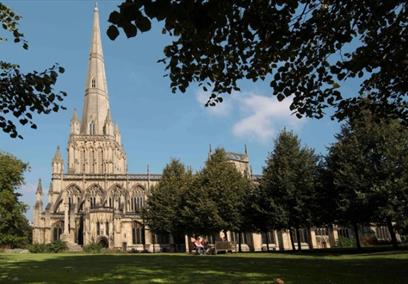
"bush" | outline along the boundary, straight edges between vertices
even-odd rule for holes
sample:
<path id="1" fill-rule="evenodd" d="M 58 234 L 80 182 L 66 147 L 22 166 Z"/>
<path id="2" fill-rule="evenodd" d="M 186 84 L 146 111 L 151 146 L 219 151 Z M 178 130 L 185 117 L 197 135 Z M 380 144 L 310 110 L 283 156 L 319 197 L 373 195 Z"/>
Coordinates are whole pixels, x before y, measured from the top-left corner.
<path id="1" fill-rule="evenodd" d="M 356 246 L 356 242 L 354 238 L 347 238 L 340 236 L 339 236 L 337 241 L 336 243 L 336 247 L 343 248 L 349 248 L 354 247 Z"/>
<path id="2" fill-rule="evenodd" d="M 87 253 L 101 253 L 103 248 L 100 244 L 95 243 L 91 243 L 91 244 L 86 245 L 83 247 L 83 251 Z"/>
<path id="3" fill-rule="evenodd" d="M 61 252 L 67 250 L 67 245 L 64 241 L 58 240 L 53 242 L 49 244 L 48 245 L 48 252 L 51 252 L 56 253 Z"/>
<path id="4" fill-rule="evenodd" d="M 48 245 L 46 244 L 31 244 L 33 245 L 29 245 L 28 248 L 31 253 L 43 253 L 48 252 Z"/>
<path id="5" fill-rule="evenodd" d="M 67 250 L 67 246 L 66 243 L 60 240 L 58 240 L 48 244 L 33 244 L 28 247 L 29 251 L 32 253 L 58 253 Z"/>

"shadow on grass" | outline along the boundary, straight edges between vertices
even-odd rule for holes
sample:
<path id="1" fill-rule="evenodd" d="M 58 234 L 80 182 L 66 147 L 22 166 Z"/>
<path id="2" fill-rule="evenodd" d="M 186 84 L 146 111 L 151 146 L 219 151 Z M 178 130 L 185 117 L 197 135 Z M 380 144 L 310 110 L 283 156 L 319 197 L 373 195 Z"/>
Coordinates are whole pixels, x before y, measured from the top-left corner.
<path id="1" fill-rule="evenodd" d="M 353 247 L 349 248 L 342 248 L 312 249 L 302 250 L 301 252 L 297 251 L 289 250 L 282 252 L 276 251 L 278 252 L 270 252 L 272 253 L 292 255 L 315 256 L 321 257 L 324 256 L 329 256 L 352 255 L 357 255 L 355 254 L 371 256 L 380 255 L 390 255 L 395 254 L 408 253 L 408 247 L 404 245 L 401 245 L 397 248 L 393 248 L 387 244 L 386 246 L 382 246 L 364 247 L 359 250 Z"/>
<path id="2" fill-rule="evenodd" d="M 285 283 L 408 283 L 407 271 L 408 257 L 404 256 L 399 258 L 394 255 L 356 258 L 352 256 L 324 258 L 281 255 L 262 255 L 242 256 L 238 255 L 226 256 L 191 256 L 170 254 L 152 255 L 93 255 L 55 254 L 41 255 L 29 254 L 27 255 L 0 255 L 0 283 L 82 283 L 86 282 L 95 283 L 237 283 L 271 283 L 278 277 L 284 278 Z"/>

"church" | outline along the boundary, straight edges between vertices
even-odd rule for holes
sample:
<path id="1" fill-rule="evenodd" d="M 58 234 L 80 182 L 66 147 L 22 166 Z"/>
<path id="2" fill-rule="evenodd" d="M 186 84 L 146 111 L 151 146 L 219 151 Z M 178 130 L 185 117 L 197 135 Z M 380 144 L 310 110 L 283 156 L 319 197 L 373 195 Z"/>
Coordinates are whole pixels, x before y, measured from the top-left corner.
<path id="1" fill-rule="evenodd" d="M 143 243 L 152 244 L 151 234 L 145 231 L 141 221 L 140 211 L 146 199 L 147 194 L 151 186 L 158 182 L 160 175 L 151 174 L 147 172 L 142 174 L 127 174 L 127 158 L 121 142 L 121 136 L 119 128 L 112 120 L 110 108 L 100 31 L 98 7 L 95 7 L 93 20 L 92 37 L 82 114 L 81 119 L 75 111 L 70 123 L 70 131 L 67 149 L 67 169 L 58 146 L 52 162 L 52 177 L 48 192 L 48 203 L 44 209 L 42 202 L 43 187 L 39 184 L 36 194 L 36 202 L 34 208 L 34 217 L 33 242 L 40 243 L 47 243 L 60 239 L 66 241 L 70 248 L 93 243 L 100 243 L 107 247 L 122 247 L 127 244 L 131 244 L 135 248 L 139 248 Z"/>
<path id="2" fill-rule="evenodd" d="M 152 252 L 177 250 L 184 251 L 189 247 L 188 238 L 177 238 L 170 236 L 153 234 L 143 223 L 141 212 L 151 189 L 160 180 L 161 174 L 150 174 L 149 169 L 143 174 L 130 174 L 127 170 L 127 157 L 121 142 L 120 128 L 113 122 L 110 108 L 99 22 L 99 11 L 95 6 L 93 15 L 92 40 L 91 44 L 83 105 L 82 118 L 74 111 L 70 124 L 70 130 L 67 148 L 67 163 L 62 159 L 61 151 L 58 146 L 52 161 L 51 181 L 48 191 L 48 201 L 44 209 L 43 204 L 43 188 L 40 180 L 36 193 L 36 200 L 33 213 L 33 243 L 49 243 L 56 240 L 64 240 L 70 250 L 81 250 L 82 246 L 97 243 L 107 248 L 128 251 L 147 251 Z M 259 251 L 264 249 L 279 250 L 291 249 L 290 233 L 286 230 L 273 230 L 266 235 L 254 233 L 242 234 L 243 250 Z M 330 247 L 335 245 L 339 236 L 350 237 L 351 233 L 349 229 L 332 226 L 328 228 L 316 228 L 302 230 L 301 239 L 302 247 Z M 250 176 L 254 183 L 260 177 L 252 175 L 246 146 L 244 154 L 227 153 L 229 159 L 241 173 Z M 239 239 L 237 233 L 227 232 L 226 239 L 236 243 Z M 208 241 L 213 242 L 220 236 L 211 236 Z M 383 233 L 387 233 L 386 228 Z"/>

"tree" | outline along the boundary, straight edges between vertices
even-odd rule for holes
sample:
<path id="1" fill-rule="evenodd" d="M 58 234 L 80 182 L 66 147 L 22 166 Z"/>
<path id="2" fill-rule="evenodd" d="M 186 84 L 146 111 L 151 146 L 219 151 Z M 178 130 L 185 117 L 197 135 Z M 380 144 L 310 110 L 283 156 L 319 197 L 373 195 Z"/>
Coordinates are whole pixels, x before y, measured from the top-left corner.
<path id="1" fill-rule="evenodd" d="M 34 113 L 41 114 L 47 114 L 52 111 L 56 112 L 60 109 L 66 109 L 60 103 L 66 95 L 64 91 L 57 92 L 53 90 L 55 84 L 59 75 L 64 72 L 64 68 L 57 64 L 43 71 L 33 71 L 25 74 L 21 72 L 19 65 L 0 60 L 0 128 L 7 133 L 13 138 L 17 137 L 22 138 L 19 134 L 14 120 L 18 120 L 21 125 L 29 124 L 34 130 L 38 126 L 34 123 L 33 116 Z M 0 2 L 0 21 L 4 30 L 11 35 L 15 43 L 22 42 L 23 49 L 28 49 L 28 44 L 23 35 L 18 28 L 18 23 L 21 17 L 17 15 L 8 7 Z M 0 41 L 8 41 L 7 36 L 0 36 Z"/>
<path id="2" fill-rule="evenodd" d="M 195 176 L 195 180 L 192 187 L 185 195 L 184 201 L 183 218 L 188 221 L 189 233 L 194 234 L 205 234 L 203 235 L 213 234 L 222 231 L 240 231 L 244 226 L 242 216 L 246 191 L 250 189 L 250 181 L 246 178 L 237 170 L 233 164 L 229 162 L 223 149 L 218 149 L 209 157 L 204 168 Z"/>
<path id="3" fill-rule="evenodd" d="M 275 142 L 274 150 L 267 159 L 260 185 L 261 190 L 263 193 L 263 202 L 267 203 L 264 207 L 267 213 L 272 215 L 279 214 L 280 216 L 276 216 L 275 222 L 278 228 L 289 227 L 291 236 L 293 250 L 294 248 L 292 227 L 296 231 L 298 243 L 298 249 L 301 250 L 300 235 L 299 229 L 305 226 L 310 226 L 312 222 L 312 205 L 315 199 L 315 189 L 317 170 L 316 163 L 317 159 L 312 149 L 300 146 L 300 142 L 295 133 L 283 130 L 278 137 Z"/>
<path id="4" fill-rule="evenodd" d="M 28 243 L 31 229 L 24 214 L 28 206 L 19 201 L 20 193 L 15 191 L 24 184 L 24 180 L 23 173 L 28 169 L 28 165 L 20 160 L 9 154 L 0 152 L 0 247 L 11 247 L 11 248 L 24 246 Z"/>
<path id="5" fill-rule="evenodd" d="M 181 217 L 182 201 L 183 195 L 190 189 L 192 181 L 192 175 L 191 171 L 186 170 L 183 164 L 179 161 L 174 159 L 164 168 L 161 180 L 159 182 L 152 190 L 147 202 L 146 207 L 143 211 L 143 219 L 153 232 L 158 233 L 172 234 L 176 236 L 185 232 L 185 228 L 183 220 Z"/>
<path id="6" fill-rule="evenodd" d="M 366 97 L 370 100 L 372 111 L 383 117 L 398 117 L 408 122 L 407 102 L 408 80 L 407 42 L 408 36 L 408 2 L 401 0 L 380 1 L 318 0 L 265 0 L 253 1 L 243 0 L 225 1 L 211 0 L 207 1 L 163 0 L 127 0 L 119 5 L 119 10 L 111 12 L 109 20 L 112 24 L 106 32 L 113 41 L 122 29 L 128 38 L 150 30 L 152 20 L 164 22 L 163 33 L 171 36 L 172 42 L 164 48 L 164 58 L 159 61 L 164 63 L 171 81 L 170 86 L 173 92 L 184 92 L 192 83 L 199 82 L 203 89 L 212 88 L 207 105 L 213 106 L 223 100 L 222 94 L 239 90 L 238 81 L 242 79 L 269 81 L 275 95 L 279 101 L 289 97 L 293 98 L 290 108 L 299 118 L 303 116 L 321 118 L 328 107 L 335 107 L 336 111 L 333 117 L 341 120 L 358 112 Z M 341 93 L 339 86 L 360 77 L 361 82 L 360 89 L 354 93 Z"/>
<path id="7" fill-rule="evenodd" d="M 357 247 L 360 248 L 357 223 L 378 222 L 388 225 L 393 245 L 398 246 L 393 223 L 403 224 L 408 217 L 408 130 L 406 126 L 401 125 L 400 121 L 384 121 L 375 117 L 371 112 L 365 110 L 364 117 L 347 122 L 336 137 L 337 141 L 331 146 L 327 160 L 328 167 L 336 194 L 335 198 L 339 221 L 352 224 L 356 233 Z"/>

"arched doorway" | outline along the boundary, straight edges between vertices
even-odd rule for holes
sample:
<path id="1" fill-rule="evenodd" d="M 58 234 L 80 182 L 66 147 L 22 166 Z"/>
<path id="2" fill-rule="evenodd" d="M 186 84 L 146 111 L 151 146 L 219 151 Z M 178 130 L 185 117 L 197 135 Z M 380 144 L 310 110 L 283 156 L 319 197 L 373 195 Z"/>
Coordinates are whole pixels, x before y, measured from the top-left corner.
<path id="1" fill-rule="evenodd" d="M 108 240 L 105 236 L 101 236 L 98 241 L 97 243 L 103 247 L 104 248 L 108 248 L 109 246 L 109 244 Z"/>

